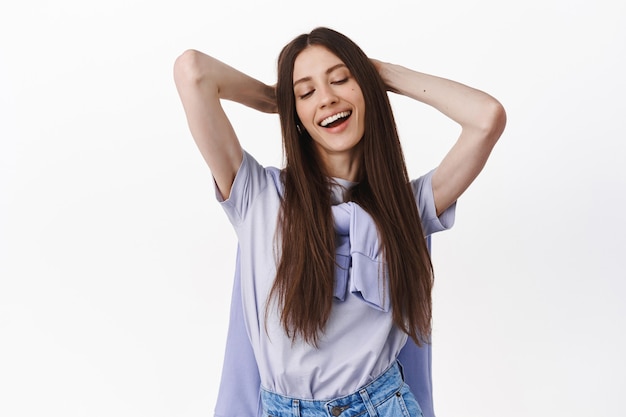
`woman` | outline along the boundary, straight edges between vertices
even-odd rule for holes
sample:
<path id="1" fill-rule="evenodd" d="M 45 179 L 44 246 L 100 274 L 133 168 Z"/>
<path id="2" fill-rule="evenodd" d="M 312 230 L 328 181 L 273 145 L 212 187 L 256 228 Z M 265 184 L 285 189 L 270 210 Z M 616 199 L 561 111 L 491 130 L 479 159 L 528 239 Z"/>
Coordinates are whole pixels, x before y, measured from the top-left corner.
<path id="1" fill-rule="evenodd" d="M 245 325 L 248 351 L 240 351 L 242 361 L 253 354 L 261 388 L 259 413 L 274 416 L 309 414 L 349 417 L 363 414 L 387 416 L 432 414 L 431 407 L 423 411 L 405 382 L 397 359 L 405 345 L 420 346 L 430 338 L 432 269 L 424 237 L 452 226 L 456 201 L 480 172 L 505 125 L 505 112 L 498 101 L 481 91 L 447 80 L 368 58 L 359 47 L 343 35 L 324 27 L 294 38 L 279 55 L 277 87 L 268 86 L 198 51 L 186 51 L 175 63 L 175 79 L 192 134 L 215 180 L 217 195 L 237 233 L 239 244 L 236 285 L 240 285 L 233 299 Z M 409 181 L 388 97 L 388 90 L 431 105 L 462 126 L 460 137 L 437 168 L 415 181 Z M 279 112 L 286 162 L 284 169 L 264 168 L 243 150 L 220 104 L 221 99 L 233 100 L 266 113 Z M 243 376 L 241 384 L 251 381 Z"/>

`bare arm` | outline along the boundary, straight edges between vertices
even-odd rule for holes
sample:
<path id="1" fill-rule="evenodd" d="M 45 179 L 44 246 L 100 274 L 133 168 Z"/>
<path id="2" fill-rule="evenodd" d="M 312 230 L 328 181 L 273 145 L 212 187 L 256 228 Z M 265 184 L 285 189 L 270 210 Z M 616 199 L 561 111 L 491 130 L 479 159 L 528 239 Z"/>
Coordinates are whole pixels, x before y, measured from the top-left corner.
<path id="1" fill-rule="evenodd" d="M 174 77 L 177 89 L 184 108 L 191 133 L 202 155 L 209 167 L 223 198 L 229 197 L 232 184 L 243 157 L 243 151 L 234 130 L 221 105 L 220 99 L 232 100 L 263 112 L 276 113 L 275 89 L 242 73 L 210 56 L 194 50 L 188 50 L 178 57 L 174 66 Z"/>
<path id="2" fill-rule="evenodd" d="M 438 216 L 455 201 L 467 189 L 483 168 L 495 144 L 504 130 L 506 123 L 506 114 L 502 105 L 494 98 L 483 92 L 454 81 L 410 70 L 401 66 L 372 60 L 390 91 L 410 97 L 433 107 L 461 125 L 462 131 L 456 142 L 444 158 L 433 175 L 432 184 L 436 208 Z"/>

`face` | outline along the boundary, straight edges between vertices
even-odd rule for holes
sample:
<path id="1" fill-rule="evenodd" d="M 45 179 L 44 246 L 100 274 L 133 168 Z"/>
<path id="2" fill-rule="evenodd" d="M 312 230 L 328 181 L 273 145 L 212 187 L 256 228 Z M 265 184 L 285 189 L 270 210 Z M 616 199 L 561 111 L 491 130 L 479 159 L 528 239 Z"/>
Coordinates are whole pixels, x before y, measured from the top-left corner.
<path id="1" fill-rule="evenodd" d="M 349 70 L 339 58 L 323 46 L 308 46 L 296 57 L 293 74 L 296 111 L 304 127 L 312 138 L 319 153 L 326 164 L 351 163 L 356 158 L 358 145 L 364 134 L 365 103 L 361 89 Z"/>

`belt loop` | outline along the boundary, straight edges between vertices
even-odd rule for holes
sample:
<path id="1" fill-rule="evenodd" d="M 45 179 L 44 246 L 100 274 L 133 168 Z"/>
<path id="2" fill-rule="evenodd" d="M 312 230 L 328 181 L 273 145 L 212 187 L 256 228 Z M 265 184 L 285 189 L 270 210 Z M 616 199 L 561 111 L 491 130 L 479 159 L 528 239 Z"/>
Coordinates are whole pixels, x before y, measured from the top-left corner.
<path id="1" fill-rule="evenodd" d="M 293 399 L 292 402 L 292 408 L 293 416 L 296 417 L 300 417 L 300 409 L 299 400 L 297 399 Z"/>
<path id="2" fill-rule="evenodd" d="M 373 405 L 366 389 L 361 389 L 359 393 L 367 409 L 370 416 L 371 417 L 378 417 L 376 410 Z"/>

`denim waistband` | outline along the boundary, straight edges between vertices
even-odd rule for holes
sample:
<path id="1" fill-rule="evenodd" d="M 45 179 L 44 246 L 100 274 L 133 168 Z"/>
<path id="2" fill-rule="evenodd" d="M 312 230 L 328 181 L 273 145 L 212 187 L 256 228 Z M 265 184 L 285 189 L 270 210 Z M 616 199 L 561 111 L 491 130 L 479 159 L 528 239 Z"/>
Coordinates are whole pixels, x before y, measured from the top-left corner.
<path id="1" fill-rule="evenodd" d="M 317 417 L 321 416 L 336 417 L 357 417 L 370 411 L 394 395 L 400 395 L 400 390 L 404 383 L 401 367 L 398 362 L 394 362 L 386 371 L 370 383 L 351 394 L 331 400 L 320 400 L 298 399 L 285 396 L 261 389 L 261 398 L 265 413 L 272 417 L 292 416 L 297 417 Z"/>

